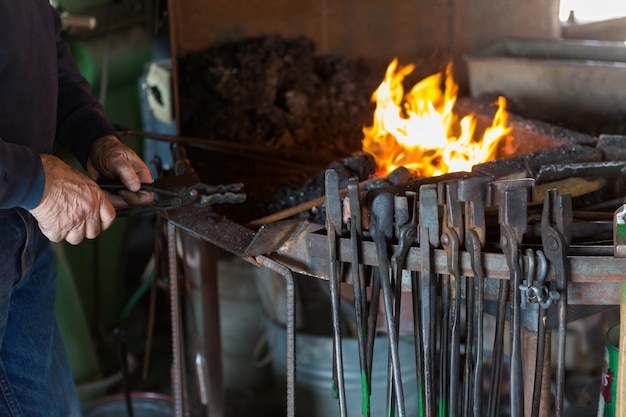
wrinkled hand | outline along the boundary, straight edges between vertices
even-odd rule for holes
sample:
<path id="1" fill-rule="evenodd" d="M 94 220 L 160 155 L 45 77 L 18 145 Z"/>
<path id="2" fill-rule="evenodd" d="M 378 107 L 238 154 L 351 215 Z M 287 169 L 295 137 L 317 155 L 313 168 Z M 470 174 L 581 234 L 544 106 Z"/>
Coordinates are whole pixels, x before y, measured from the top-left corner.
<path id="1" fill-rule="evenodd" d="M 112 205 L 95 181 L 71 167 L 55 156 L 42 154 L 41 158 L 45 175 L 45 185 L 43 195 L 39 205 L 29 211 L 38 222 L 39 227 L 43 234 L 52 241 L 57 242 L 65 240 L 74 245 L 80 243 L 85 237 L 89 239 L 95 238 L 101 231 L 107 229 L 113 222 L 115 218 L 115 211 Z"/>
<path id="2" fill-rule="evenodd" d="M 41 154 L 45 178 L 44 192 L 39 205 L 29 211 L 38 222 L 41 232 L 52 241 L 57 242 L 65 240 L 71 244 L 79 244 L 84 238 L 93 239 L 112 224 L 116 217 L 114 206 L 124 207 L 130 205 L 149 204 L 153 199 L 153 194 L 139 191 L 142 182 L 152 182 L 149 169 L 134 151 L 112 136 L 99 138 L 92 146 L 87 163 L 87 169 L 92 178 L 87 177 L 55 156 L 45 154 Z M 99 178 L 120 179 L 129 190 L 114 196 L 103 192 L 94 180 Z"/>
<path id="3" fill-rule="evenodd" d="M 115 195 L 107 194 L 113 205 L 117 208 L 148 204 L 153 201 L 153 194 L 139 190 L 142 183 L 152 183 L 152 178 L 148 167 L 134 151 L 120 141 L 117 137 L 107 136 L 97 140 L 92 146 L 87 163 L 87 170 L 93 179 L 120 179 L 129 191 L 122 191 Z"/>

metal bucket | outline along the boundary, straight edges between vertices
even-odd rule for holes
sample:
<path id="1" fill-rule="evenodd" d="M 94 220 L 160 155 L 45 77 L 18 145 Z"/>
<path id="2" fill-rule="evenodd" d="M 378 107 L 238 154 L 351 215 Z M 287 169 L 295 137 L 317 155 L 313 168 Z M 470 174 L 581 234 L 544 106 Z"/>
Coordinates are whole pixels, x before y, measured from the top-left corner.
<path id="1" fill-rule="evenodd" d="M 324 417 L 338 415 L 339 407 L 338 402 L 331 394 L 332 368 L 332 337 L 315 335 L 304 333 L 296 333 L 296 417 Z M 358 344 L 356 338 L 343 337 L 344 378 L 349 417 L 361 417 L 362 404 L 361 375 L 359 364 Z M 386 416 L 387 372 L 388 348 L 387 336 L 377 336 L 375 343 L 372 377 L 371 416 Z M 414 344 L 410 341 L 400 339 L 399 352 L 406 411 L 408 416 L 417 416 L 417 377 L 416 379 Z M 274 375 L 280 387 L 285 387 L 286 359 L 286 330 L 281 326 L 271 321 L 269 343 L 272 353 Z"/>
<path id="2" fill-rule="evenodd" d="M 173 417 L 172 397 L 154 393 L 132 393 L 131 396 L 134 417 Z M 85 407 L 83 411 L 83 417 L 126 417 L 127 413 L 125 397 L 121 394 L 100 399 Z"/>
<path id="3" fill-rule="evenodd" d="M 608 329 L 606 340 L 605 349 L 605 358 L 602 373 L 600 395 L 598 411 L 598 417 L 615 417 L 616 389 L 618 365 L 619 337 L 620 335 L 620 326 L 617 324 Z"/>

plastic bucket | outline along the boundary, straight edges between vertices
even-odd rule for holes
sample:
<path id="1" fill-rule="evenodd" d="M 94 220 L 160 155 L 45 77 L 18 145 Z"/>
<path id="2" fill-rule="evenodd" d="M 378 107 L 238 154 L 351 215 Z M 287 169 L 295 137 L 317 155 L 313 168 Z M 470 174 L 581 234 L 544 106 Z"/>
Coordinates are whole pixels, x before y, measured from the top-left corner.
<path id="1" fill-rule="evenodd" d="M 600 395 L 598 413 L 598 417 L 615 417 L 616 388 L 617 380 L 620 327 L 618 324 L 609 328 L 606 339 L 605 348 L 605 355 L 602 373 Z"/>

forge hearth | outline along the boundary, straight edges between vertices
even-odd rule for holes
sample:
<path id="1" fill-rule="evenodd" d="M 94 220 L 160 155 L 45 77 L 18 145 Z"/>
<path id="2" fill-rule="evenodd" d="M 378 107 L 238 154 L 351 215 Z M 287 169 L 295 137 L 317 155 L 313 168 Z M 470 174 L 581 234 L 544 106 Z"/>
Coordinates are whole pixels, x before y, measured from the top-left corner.
<path id="1" fill-rule="evenodd" d="M 211 183 L 244 182 L 248 196 L 247 204 L 228 208 L 228 216 L 242 225 L 322 196 L 323 171 L 331 166 L 340 173 L 343 188 L 350 176 L 357 176 L 362 182 L 372 176 L 375 170 L 370 159 L 361 152 L 362 127 L 370 123 L 373 110 L 371 95 L 381 78 L 382 67 L 362 59 L 351 59 L 317 53 L 311 40 L 304 37 L 288 38 L 272 35 L 235 42 L 227 42 L 181 58 L 178 71 L 181 114 L 181 128 L 187 135 L 233 143 L 251 144 L 275 151 L 275 158 L 247 153 L 226 155 L 189 148 L 188 155 L 194 168 L 203 181 Z M 543 122 L 510 115 L 513 141 L 500 148 L 498 160 L 475 168 L 475 172 L 500 178 L 516 175 L 532 175 L 542 164 L 597 161 L 603 158 L 595 147 L 597 138 Z M 489 125 L 496 110 L 491 99 L 460 98 L 455 105 L 459 114 L 473 114 L 477 116 L 478 131 Z M 311 211 L 303 211 L 300 216 L 324 224 L 323 211 L 315 208 Z"/>

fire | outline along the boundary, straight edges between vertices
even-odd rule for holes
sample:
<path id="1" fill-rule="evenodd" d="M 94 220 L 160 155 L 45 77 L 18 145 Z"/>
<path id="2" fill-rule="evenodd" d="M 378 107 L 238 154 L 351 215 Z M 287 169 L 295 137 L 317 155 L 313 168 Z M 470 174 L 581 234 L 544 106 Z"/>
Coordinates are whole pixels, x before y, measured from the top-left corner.
<path id="1" fill-rule="evenodd" d="M 399 66 L 396 58 L 388 66 L 384 79 L 372 96 L 372 100 L 376 103 L 373 126 L 364 127 L 363 149 L 373 155 L 377 163 L 379 175 L 388 174 L 402 165 L 421 177 L 433 176 L 456 171 L 469 171 L 474 164 L 494 159 L 498 143 L 512 130 L 507 125 L 506 101 L 503 96 L 498 98 L 498 108 L 491 126 L 485 129 L 482 138 L 476 139 L 476 118 L 471 114 L 460 119 L 453 111 L 459 87 L 453 80 L 451 64 L 447 67 L 444 80 L 444 74 L 440 72 L 425 78 L 412 87 L 408 93 L 404 94 L 403 81 L 414 69 L 414 65 Z"/>

